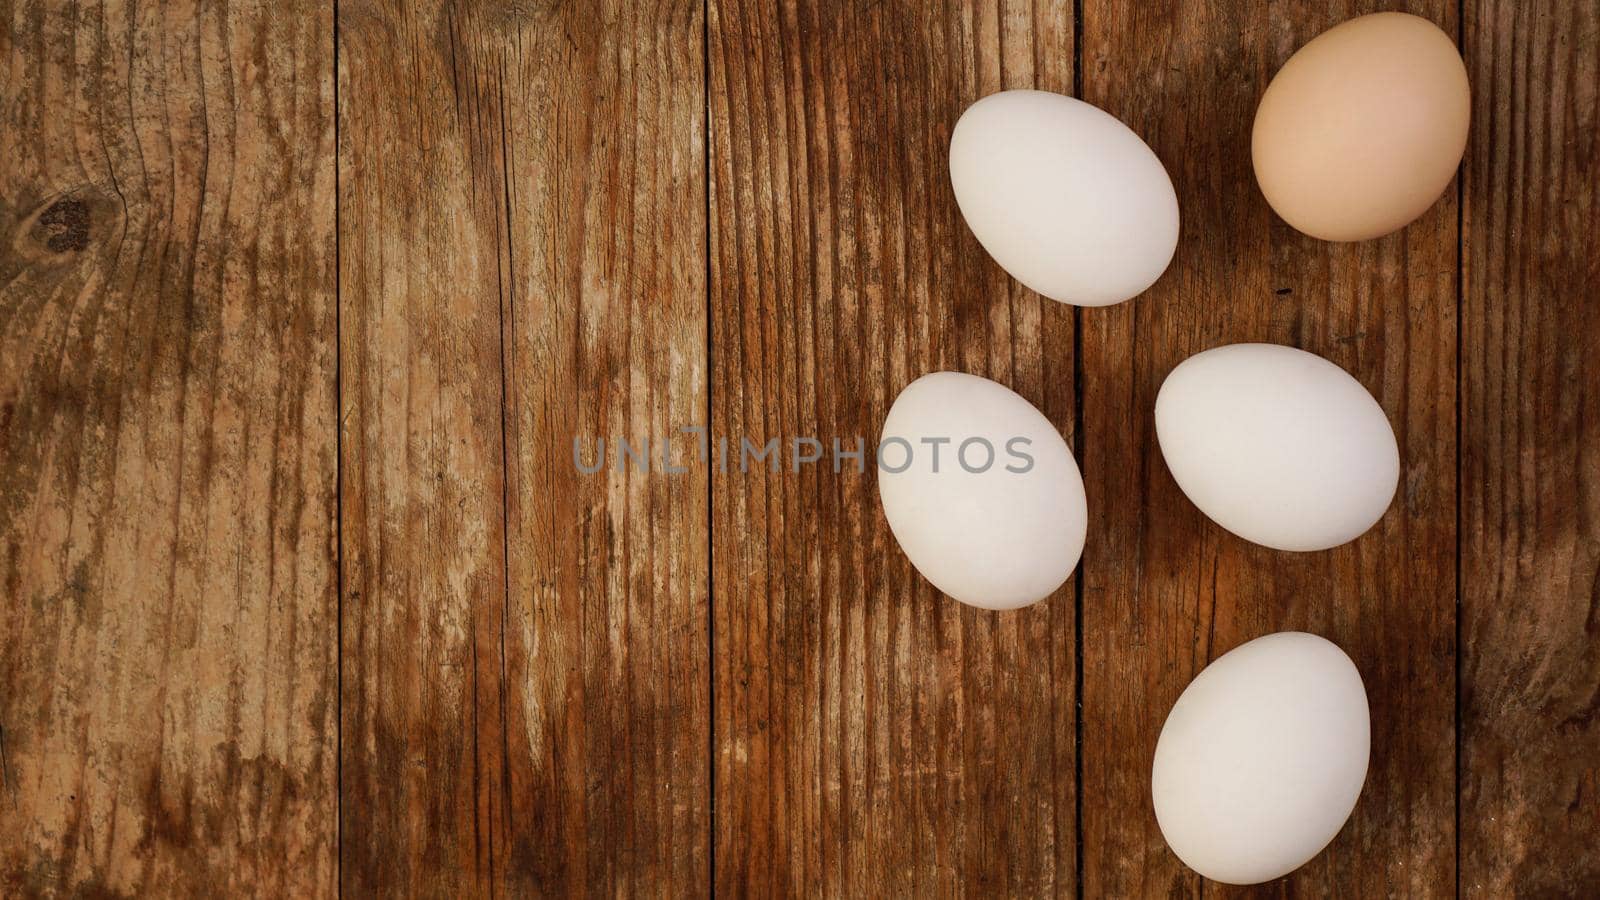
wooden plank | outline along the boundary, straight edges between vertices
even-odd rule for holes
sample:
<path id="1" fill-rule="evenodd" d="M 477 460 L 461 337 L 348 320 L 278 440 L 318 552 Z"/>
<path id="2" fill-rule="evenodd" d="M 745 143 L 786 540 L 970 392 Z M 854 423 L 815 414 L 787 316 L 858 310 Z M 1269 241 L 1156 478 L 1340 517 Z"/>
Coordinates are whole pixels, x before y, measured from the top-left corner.
<path id="1" fill-rule="evenodd" d="M 1253 180 L 1249 136 L 1256 104 L 1272 75 L 1296 48 L 1338 21 L 1393 3 L 1299 4 L 1290 12 L 1248 2 L 1151 5 L 1084 0 L 1082 95 L 1124 120 L 1151 144 L 1173 175 L 1182 213 L 1182 236 L 1172 267 L 1154 289 L 1129 303 L 1082 316 L 1083 455 L 1091 524 L 1083 569 L 1083 886 L 1088 897 L 1196 893 L 1203 885 L 1165 846 L 1150 807 L 1149 776 L 1154 745 L 1167 711 L 1194 674 L 1219 655 L 1251 638 L 1287 628 L 1321 633 L 1348 651 L 1363 674 L 1373 714 L 1372 766 L 1353 818 L 1329 848 L 1280 887 L 1305 895 L 1431 895 L 1454 884 L 1455 449 L 1457 213 L 1454 190 L 1402 234 L 1355 245 L 1328 244 L 1298 235 L 1272 214 Z M 1206 520 L 1176 487 L 1159 454 L 1151 410 L 1162 379 L 1183 358 L 1209 347 L 1239 341 L 1276 341 L 1316 352 L 1345 368 L 1375 394 L 1394 424 L 1402 459 L 1402 482 L 1392 508 L 1372 532 L 1328 553 L 1288 554 L 1250 545 Z M 1436 1 L 1407 5 L 1454 34 L 1455 5 Z"/>
<path id="2" fill-rule="evenodd" d="M 1031 895 L 1071 892 L 1075 884 L 1074 587 L 1024 612 L 980 613 L 942 596 L 914 572 L 891 538 L 877 502 L 870 448 L 864 473 L 831 464 L 832 443 L 875 445 L 886 409 L 903 386 L 929 370 L 956 369 L 995 378 L 1024 394 L 1070 436 L 1073 408 L 1073 311 L 1019 288 L 988 259 L 959 218 L 946 173 L 948 134 L 966 104 L 1004 87 L 1072 88 L 1071 3 L 805 4 L 718 0 L 710 5 L 712 430 L 730 443 L 729 473 L 718 472 L 712 494 L 716 886 L 721 891 L 833 896 L 949 895 L 963 890 Z M 825 460 L 799 471 L 738 470 L 739 440 L 760 444 L 809 436 L 823 441 Z"/>
<path id="3" fill-rule="evenodd" d="M 8 896 L 331 895 L 335 892 L 337 723 L 335 506 L 334 153 L 331 9 L 325 4 L 246 2 L 219 7 L 183 4 L 8 3 L 0 7 L 3 102 L 0 121 L 0 549 L 0 893 Z"/>
<path id="4" fill-rule="evenodd" d="M 1465 173 L 1461 401 L 1461 887 L 1471 896 L 1592 896 L 1600 891 L 1600 498 L 1600 386 L 1595 300 L 1600 294 L 1600 71 L 1600 10 L 1594 3 L 1480 1 L 1466 4 L 1465 39 L 1476 105 Z"/>
<path id="5" fill-rule="evenodd" d="M 524 717 L 511 722 L 513 821 L 533 824 L 532 837 L 512 850 L 534 885 L 555 894 L 586 886 L 594 895 L 696 895 L 710 892 L 708 469 L 694 464 L 697 441 L 677 429 L 707 421 L 704 27 L 703 3 L 608 0 L 524 24 L 518 46 L 523 58 L 509 69 L 506 114 L 516 292 L 507 364 L 512 599 L 507 667 L 511 683 L 527 695 Z M 605 472 L 580 476 L 571 461 L 575 436 L 590 451 L 604 437 L 609 455 Z M 651 472 L 618 468 L 618 439 L 650 440 Z M 661 458 L 664 440 L 674 466 L 689 471 L 668 473 Z"/>
<path id="6" fill-rule="evenodd" d="M 342 635 L 341 890 L 357 894 L 414 893 L 432 896 L 487 894 L 494 885 L 494 863 L 505 858 L 508 819 L 501 645 L 506 614 L 502 398 L 502 301 L 507 265 L 497 45 L 460 39 L 455 19 L 434 5 L 342 3 L 338 12 L 342 494 Z M 473 49 L 463 68 L 478 79 L 463 90 L 458 54 Z"/>
<path id="7" fill-rule="evenodd" d="M 344 834 L 344 887 L 356 893 L 631 892 L 659 882 L 690 889 L 708 877 L 705 475 L 579 474 L 571 459 L 572 437 L 643 437 L 703 417 L 705 371 L 701 19 L 698 4 L 650 5 L 618 1 L 547 8 L 348 2 L 340 4 L 341 264 L 344 427 Z"/>

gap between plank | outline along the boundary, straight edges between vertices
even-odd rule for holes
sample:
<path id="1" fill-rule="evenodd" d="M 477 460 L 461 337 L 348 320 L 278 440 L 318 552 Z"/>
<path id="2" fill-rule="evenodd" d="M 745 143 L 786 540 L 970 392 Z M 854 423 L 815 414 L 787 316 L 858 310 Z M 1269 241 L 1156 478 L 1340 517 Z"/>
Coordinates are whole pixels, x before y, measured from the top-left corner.
<path id="1" fill-rule="evenodd" d="M 509 382 L 512 376 L 515 343 L 514 334 L 508 346 L 507 328 L 515 326 L 515 274 L 512 203 L 509 186 L 513 173 L 508 141 L 505 105 L 505 50 L 503 46 L 498 88 L 500 124 L 502 183 L 504 208 L 506 259 L 506 276 L 504 286 L 504 305 L 500 307 L 502 488 L 502 532 L 503 600 L 499 639 L 500 673 L 498 691 L 501 737 L 501 796 L 507 819 L 503 842 L 508 843 L 515 832 L 513 816 L 514 804 L 510 797 L 512 786 L 509 758 L 509 730 L 507 718 L 507 680 L 505 638 L 512 599 L 509 542 L 511 476 L 507 419 L 509 400 Z M 490 810 L 489 887 L 493 898 L 496 884 L 493 834 L 494 810 Z"/>
<path id="2" fill-rule="evenodd" d="M 342 750 L 343 724 L 343 614 L 344 594 L 343 493 L 342 306 L 342 268 L 340 210 L 342 203 L 340 172 L 341 163 L 339 73 L 340 49 L 338 0 L 332 0 L 332 50 L 335 199 L 335 368 L 335 461 L 336 622 L 336 788 L 335 811 L 336 825 L 335 858 L 336 896 L 342 899 L 344 883 L 342 876 L 343 848 L 343 797 L 342 782 L 344 757 Z"/>
<path id="3" fill-rule="evenodd" d="M 1074 874 L 1075 896 L 1080 900 L 1084 897 L 1083 773 L 1083 746 L 1084 637 L 1083 630 L 1084 585 L 1087 560 L 1081 557 L 1074 583 L 1074 791 L 1075 843 Z M 1074 416 L 1073 449 L 1081 473 L 1085 463 L 1084 445 L 1083 340 L 1083 323 L 1082 306 L 1073 308 L 1073 372 Z M 1083 34 L 1084 0 L 1073 0 L 1073 58 L 1072 93 L 1081 101 L 1085 93 L 1083 85 Z"/>
<path id="4" fill-rule="evenodd" d="M 710 188 L 712 175 L 711 158 L 712 154 L 710 101 L 711 77 L 709 29 L 710 0 L 702 0 L 702 129 L 704 220 L 703 231 L 704 257 L 706 385 L 706 483 L 707 593 L 706 597 L 708 712 L 707 749 L 708 797 L 708 895 L 714 898 L 716 893 L 717 802 L 716 791 L 716 675 L 714 538 L 713 534 L 715 473 L 710 464 L 713 421 L 712 393 L 714 386 L 712 331 L 713 304 Z"/>
<path id="5" fill-rule="evenodd" d="M 1463 389 L 1462 377 L 1463 357 L 1464 285 L 1464 215 L 1466 166 L 1459 164 L 1456 181 L 1457 216 L 1457 249 L 1455 289 L 1456 328 L 1455 351 L 1456 370 L 1455 413 L 1455 584 L 1454 661 L 1455 665 L 1454 704 L 1454 860 L 1454 894 L 1457 900 L 1461 897 L 1461 853 L 1462 693 L 1462 609 L 1463 605 L 1462 526 L 1462 431 Z M 1466 59 L 1466 0 L 1457 0 L 1457 49 Z"/>

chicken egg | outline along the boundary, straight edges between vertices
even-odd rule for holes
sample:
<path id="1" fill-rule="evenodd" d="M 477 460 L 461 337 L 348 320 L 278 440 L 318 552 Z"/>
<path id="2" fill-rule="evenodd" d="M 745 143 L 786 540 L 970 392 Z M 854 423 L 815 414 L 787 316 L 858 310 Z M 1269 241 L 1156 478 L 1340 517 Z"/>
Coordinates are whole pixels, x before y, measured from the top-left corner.
<path id="1" fill-rule="evenodd" d="M 1354 377 L 1322 357 L 1294 348 L 1272 344 L 1234 344 L 1210 349 L 1182 361 L 1167 377 L 1156 396 L 1155 425 L 1160 450 L 1179 488 L 1213 521 L 1240 537 L 1275 549 L 1305 551 L 1326 549 L 1354 539 L 1374 525 L 1389 506 L 1399 481 L 1399 456 L 1395 435 L 1381 406 Z"/>
<path id="2" fill-rule="evenodd" d="M 919 377 L 899 394 L 885 418 L 877 455 L 879 496 L 891 531 L 913 566 L 937 588 L 962 603 L 985 609 L 1014 609 L 1045 599 L 1066 581 L 1082 554 L 1087 526 L 1086 496 L 1078 467 L 1057 428 L 1022 396 L 991 380 L 959 372 L 936 372 Z"/>
<path id="3" fill-rule="evenodd" d="M 1428 20 L 1404 13 L 1385 12 L 1358 17 L 1324 32 L 1293 54 L 1269 84 L 1257 109 L 1252 136 L 1252 157 L 1258 183 L 1270 206 L 1290 225 L 1308 235 L 1330 241 L 1361 241 L 1402 229 L 1432 206 L 1455 175 L 1469 134 L 1470 92 L 1466 68 L 1452 39 Z"/>
<path id="4" fill-rule="evenodd" d="M 1179 222 L 1177 199 L 1168 174 L 1154 152 L 1122 122 L 1095 106 L 1063 95 L 1034 90 L 1009 90 L 982 98 L 966 110 L 955 125 L 950 142 L 950 179 L 959 209 L 977 240 L 999 265 L 1022 284 L 1054 300 L 1081 306 L 1103 306 L 1127 300 L 1149 288 L 1168 266 L 1177 245 Z"/>
<path id="5" fill-rule="evenodd" d="M 1196 676 L 1171 709 L 1158 738 L 1152 768 L 1152 799 L 1157 822 L 1168 845 L 1186 865 L 1208 879 L 1231 884 L 1253 884 L 1280 878 L 1309 861 L 1333 840 L 1354 809 L 1368 770 L 1371 725 L 1367 697 L 1360 674 L 1348 656 L 1334 644 L 1310 633 L 1280 632 L 1250 641 L 1221 656 Z"/>

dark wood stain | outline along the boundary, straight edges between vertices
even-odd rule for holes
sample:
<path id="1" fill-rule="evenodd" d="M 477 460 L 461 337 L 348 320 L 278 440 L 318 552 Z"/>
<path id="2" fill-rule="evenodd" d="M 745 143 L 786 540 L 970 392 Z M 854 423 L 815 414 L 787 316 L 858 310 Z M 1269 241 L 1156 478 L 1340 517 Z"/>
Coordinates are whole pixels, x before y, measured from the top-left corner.
<path id="1" fill-rule="evenodd" d="M 1396 4 L 1018 0 L 779 3 L 772 0 L 342 0 L 228 5 L 0 3 L 0 592 L 0 896 L 767 894 L 816 896 L 1597 895 L 1600 887 L 1600 339 L 1592 306 L 1600 290 L 1600 11 L 1592 3 L 1420 0 L 1400 4 L 1460 36 L 1474 90 L 1473 132 L 1459 183 L 1404 233 L 1354 246 L 1300 237 L 1265 207 L 1249 167 L 1249 126 L 1262 89 L 1295 48 L 1340 19 Z M 933 369 L 967 370 L 1013 386 L 1059 424 L 1084 470 L 1093 524 L 1080 572 L 1051 600 L 1016 614 L 979 613 L 938 596 L 893 545 L 868 470 L 640 472 L 615 466 L 617 441 L 674 436 L 675 460 L 697 455 L 685 425 L 710 425 L 713 439 L 874 438 L 897 390 Z M 1286 880 L 1242 891 L 1202 882 L 1167 850 L 1149 809 L 1148 767 L 1165 711 L 1196 671 L 1240 642 L 1293 627 L 1344 645 L 1365 675 L 1374 718 L 1373 766 L 1354 818 L 1325 852 Z M 1326 554 L 1276 554 L 1223 533 L 1182 497 L 1156 449 L 1149 409 L 1163 377 L 1187 354 L 1241 339 L 1279 341 L 1321 353 L 1355 374 L 1391 415 L 1405 460 L 1400 495 L 1372 533 Z M 1072 92 L 1117 114 L 1152 145 L 1172 172 L 1184 218 L 1178 257 L 1156 288 L 1126 305 L 1077 311 L 1027 293 L 990 262 L 958 217 L 944 166 L 950 127 L 976 97 L 1012 86 Z M 583 476 L 571 464 L 571 438 L 606 439 L 608 467 Z"/>
<path id="2" fill-rule="evenodd" d="M 68 198 L 57 201 L 44 211 L 39 220 L 46 234 L 44 243 L 52 252 L 81 251 L 89 246 L 89 217 L 87 203 L 78 199 Z"/>

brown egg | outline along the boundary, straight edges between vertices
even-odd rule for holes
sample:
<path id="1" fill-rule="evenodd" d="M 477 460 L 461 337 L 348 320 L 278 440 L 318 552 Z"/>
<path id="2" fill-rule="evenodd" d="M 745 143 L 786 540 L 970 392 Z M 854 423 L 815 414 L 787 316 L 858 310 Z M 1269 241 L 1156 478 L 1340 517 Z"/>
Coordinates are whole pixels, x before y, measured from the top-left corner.
<path id="1" fill-rule="evenodd" d="M 1459 167 L 1468 134 L 1470 97 L 1466 68 L 1451 38 L 1428 20 L 1402 13 L 1378 13 L 1349 20 L 1318 36 L 1293 55 L 1269 84 L 1257 109 L 1252 138 L 1253 161 L 1258 183 L 1269 204 L 1286 222 L 1307 235 L 1331 241 L 1360 241 L 1397 231 L 1424 213 L 1439 198 Z"/>

